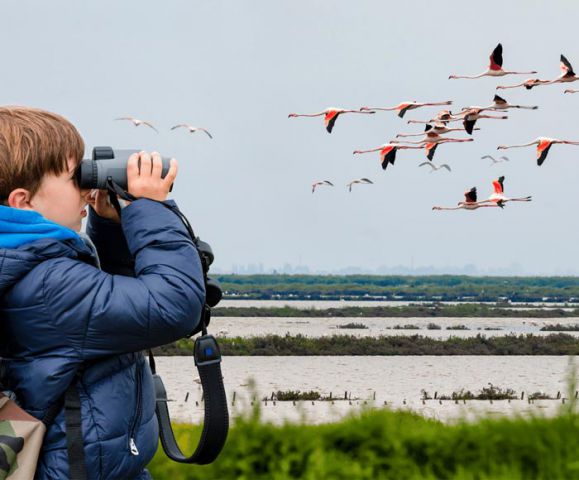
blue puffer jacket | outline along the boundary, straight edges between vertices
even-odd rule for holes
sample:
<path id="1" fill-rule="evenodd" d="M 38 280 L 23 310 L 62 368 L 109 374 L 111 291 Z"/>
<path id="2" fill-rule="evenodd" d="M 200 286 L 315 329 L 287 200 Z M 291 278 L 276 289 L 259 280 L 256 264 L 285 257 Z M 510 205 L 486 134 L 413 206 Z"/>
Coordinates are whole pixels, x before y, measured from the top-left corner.
<path id="1" fill-rule="evenodd" d="M 140 350 L 165 344 L 190 334 L 198 324 L 205 295 L 200 258 L 182 222 L 176 214 L 154 201 L 139 198 L 122 210 L 122 227 L 99 217 L 90 208 L 87 232 L 98 252 L 98 256 L 76 232 L 47 220 L 38 213 L 0 206 L 0 352 L 9 389 L 15 390 L 22 407 L 37 418 L 42 418 L 49 406 L 60 400 L 81 364 L 86 367 L 76 384 L 81 398 L 82 427 L 88 475 L 90 479 L 150 479 L 145 467 L 158 447 L 158 428 L 154 410 L 154 395 L 151 372 Z M 69 479 L 64 418 L 62 409 L 45 437 L 36 475 L 38 479 Z M 131 438 L 139 454 L 131 453 Z"/>

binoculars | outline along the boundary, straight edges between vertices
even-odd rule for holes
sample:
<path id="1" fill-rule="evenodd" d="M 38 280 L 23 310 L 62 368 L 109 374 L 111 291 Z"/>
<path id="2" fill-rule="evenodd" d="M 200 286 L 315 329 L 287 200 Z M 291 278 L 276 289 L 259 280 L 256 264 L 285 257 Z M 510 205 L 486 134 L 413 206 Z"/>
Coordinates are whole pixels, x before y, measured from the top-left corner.
<path id="1" fill-rule="evenodd" d="M 135 153 L 139 153 L 139 150 L 132 150 L 116 149 L 106 146 L 92 148 L 92 159 L 83 159 L 76 172 L 76 176 L 77 182 L 81 189 L 107 189 L 107 180 L 110 178 L 124 190 L 128 190 L 127 171 L 127 163 L 130 156 Z M 170 158 L 162 157 L 162 172 L 161 176 L 165 177 L 169 170 L 170 166 Z M 139 160 L 139 169 L 140 167 L 140 158 Z"/>
<path id="2" fill-rule="evenodd" d="M 128 187 L 127 174 L 127 163 L 130 156 L 140 150 L 113 149 L 111 146 L 93 147 L 92 159 L 83 159 L 76 172 L 77 183 L 81 189 L 97 189 L 108 190 L 108 179 L 113 181 L 122 189 L 127 191 Z M 222 289 L 217 281 L 206 276 L 206 304 L 210 307 L 214 307 L 222 299 Z M 203 264 L 205 275 L 214 260 L 213 252 L 209 244 L 192 235 Z M 162 157 L 162 177 L 166 176 L 170 167 L 170 158 Z M 170 192 L 173 186 L 171 185 Z"/>

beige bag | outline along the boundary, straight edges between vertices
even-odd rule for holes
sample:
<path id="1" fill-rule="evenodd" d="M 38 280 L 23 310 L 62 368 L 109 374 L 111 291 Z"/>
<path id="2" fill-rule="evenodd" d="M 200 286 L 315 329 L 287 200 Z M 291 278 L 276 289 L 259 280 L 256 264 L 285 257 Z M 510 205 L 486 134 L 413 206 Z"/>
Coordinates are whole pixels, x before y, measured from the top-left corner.
<path id="1" fill-rule="evenodd" d="M 0 392 L 0 480 L 30 480 L 34 478 L 36 467 L 46 428 L 43 423 L 23 410 L 12 400 Z"/>

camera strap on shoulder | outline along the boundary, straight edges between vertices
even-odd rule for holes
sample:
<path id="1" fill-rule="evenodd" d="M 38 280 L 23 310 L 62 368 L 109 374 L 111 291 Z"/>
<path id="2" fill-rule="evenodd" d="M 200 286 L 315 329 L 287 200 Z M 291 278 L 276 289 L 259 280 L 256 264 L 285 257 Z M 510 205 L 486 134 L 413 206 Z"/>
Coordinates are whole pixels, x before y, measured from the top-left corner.
<path id="1" fill-rule="evenodd" d="M 220 350 L 216 339 L 207 333 L 207 327 L 211 318 L 211 307 L 217 304 L 221 297 L 220 291 L 215 295 L 215 282 L 207 277 L 211 260 L 201 250 L 203 242 L 195 235 L 187 218 L 175 207 L 160 201 L 152 200 L 173 211 L 183 222 L 200 255 L 206 292 L 212 291 L 212 295 L 207 295 L 200 321 L 202 335 L 194 341 L 194 358 L 201 382 L 204 402 L 204 418 L 202 434 L 198 446 L 191 456 L 185 456 L 178 445 L 172 428 L 167 404 L 168 400 L 166 390 L 161 378 L 156 372 L 156 362 L 150 349 L 149 353 L 149 364 L 153 374 L 156 397 L 156 413 L 159 426 L 161 444 L 167 456 L 174 461 L 181 463 L 196 464 L 209 464 L 215 460 L 224 447 L 229 428 L 229 418 L 226 395 L 220 366 L 221 360 Z M 138 199 L 122 189 L 112 178 L 107 178 L 107 184 L 111 201 L 120 217 L 121 208 L 117 196 L 128 201 L 134 201 Z M 198 329 L 191 334 L 197 333 Z"/>

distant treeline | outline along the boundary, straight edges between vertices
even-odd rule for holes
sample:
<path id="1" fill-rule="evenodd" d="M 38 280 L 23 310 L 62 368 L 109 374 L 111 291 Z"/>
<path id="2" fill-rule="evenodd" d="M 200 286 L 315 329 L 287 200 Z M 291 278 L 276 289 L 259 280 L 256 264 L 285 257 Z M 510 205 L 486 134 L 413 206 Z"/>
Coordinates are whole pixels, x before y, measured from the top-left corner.
<path id="1" fill-rule="evenodd" d="M 221 282 L 227 298 L 270 299 L 310 299 L 314 300 L 361 299 L 405 300 L 410 301 L 425 300 L 491 302 L 501 301 L 534 302 L 540 301 L 569 302 L 579 299 L 579 277 L 481 277 L 446 275 L 420 276 L 326 275 L 218 275 L 215 277 Z"/>
<path id="2" fill-rule="evenodd" d="M 348 335 L 336 335 L 328 337 L 307 337 L 302 335 L 290 336 L 271 335 L 243 338 L 239 337 L 218 339 L 222 355 L 233 356 L 305 356 L 378 355 L 383 356 L 404 355 L 579 355 L 579 337 L 561 333 L 544 336 L 526 335 L 512 335 L 488 337 L 482 335 L 466 338 L 435 339 L 418 335 L 404 336 L 359 337 Z M 159 355 L 193 355 L 192 340 L 185 339 L 156 349 L 155 353 Z"/>
<path id="3" fill-rule="evenodd" d="M 569 312 L 562 309 L 527 309 L 523 310 L 472 303 L 452 305 L 446 305 L 435 303 L 431 305 L 416 305 L 389 307 L 385 306 L 373 307 L 347 307 L 322 309 L 306 308 L 295 308 L 290 306 L 278 307 L 217 307 L 212 310 L 212 316 L 219 317 L 457 317 L 461 318 L 470 317 L 548 318 L 579 317 L 579 308 Z"/>

